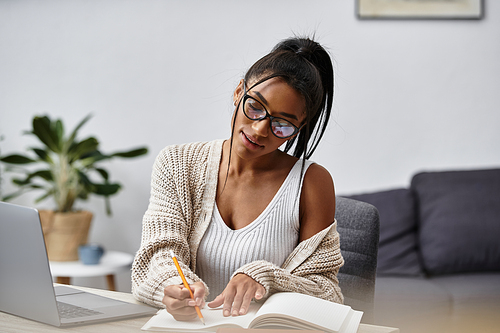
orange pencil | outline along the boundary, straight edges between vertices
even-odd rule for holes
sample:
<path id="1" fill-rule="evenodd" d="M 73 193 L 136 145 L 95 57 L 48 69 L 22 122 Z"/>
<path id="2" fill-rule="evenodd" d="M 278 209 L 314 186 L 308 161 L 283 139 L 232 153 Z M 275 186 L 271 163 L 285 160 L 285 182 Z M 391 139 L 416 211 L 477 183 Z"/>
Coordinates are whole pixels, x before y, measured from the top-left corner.
<path id="1" fill-rule="evenodd" d="M 170 249 L 170 253 L 176 267 L 185 287 L 186 288 L 187 288 L 190 293 L 191 298 L 194 300 L 194 296 L 192 291 L 184 275 L 175 255 L 173 251 L 171 250 Z M 198 306 L 195 306 L 195 309 L 202 323 L 205 325 L 205 322 L 202 314 Z"/>

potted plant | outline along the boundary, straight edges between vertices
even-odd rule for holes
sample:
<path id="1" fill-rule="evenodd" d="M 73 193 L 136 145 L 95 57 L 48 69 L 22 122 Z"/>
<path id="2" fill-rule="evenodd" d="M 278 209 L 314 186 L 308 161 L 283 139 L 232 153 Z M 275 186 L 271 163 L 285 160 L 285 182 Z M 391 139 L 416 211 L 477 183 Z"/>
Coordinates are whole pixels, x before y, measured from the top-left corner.
<path id="1" fill-rule="evenodd" d="M 36 136 L 41 143 L 41 147 L 29 147 L 29 155 L 15 154 L 0 157 L 0 161 L 9 165 L 8 171 L 20 173 L 20 177 L 13 177 L 12 182 L 19 188 L 15 192 L 4 196 L 2 200 L 9 200 L 30 191 L 39 191 L 43 193 L 34 201 L 37 203 L 48 198 L 53 198 L 57 207 L 54 211 L 40 210 L 40 216 L 44 233 L 49 259 L 56 261 L 69 261 L 78 259 L 78 246 L 87 243 L 88 232 L 92 218 L 92 212 L 77 210 L 73 207 L 77 200 L 87 200 L 90 194 L 104 196 L 107 215 L 111 215 L 111 211 L 109 197 L 117 193 L 121 187 L 120 183 L 110 181 L 109 173 L 98 165 L 102 162 L 116 157 L 125 158 L 131 158 L 147 154 L 147 148 L 143 147 L 134 150 L 104 154 L 99 149 L 99 142 L 94 136 L 78 141 L 77 136 L 78 131 L 92 116 L 88 115 L 79 123 L 70 134 L 66 135 L 63 123 L 60 119 L 53 121 L 47 116 L 34 116 L 32 123 L 32 130 L 25 133 Z M 94 182 L 95 176 L 101 179 Z M 37 164 L 38 168 L 30 167 Z"/>

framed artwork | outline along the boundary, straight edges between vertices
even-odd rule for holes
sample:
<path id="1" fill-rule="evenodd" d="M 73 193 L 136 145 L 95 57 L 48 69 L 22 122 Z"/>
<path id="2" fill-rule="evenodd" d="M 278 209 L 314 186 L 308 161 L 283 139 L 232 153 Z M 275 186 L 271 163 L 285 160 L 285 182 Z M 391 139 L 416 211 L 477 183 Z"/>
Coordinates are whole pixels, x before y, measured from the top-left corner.
<path id="1" fill-rule="evenodd" d="M 483 16 L 483 0 L 357 0 L 357 16 L 361 19 L 481 19 Z"/>

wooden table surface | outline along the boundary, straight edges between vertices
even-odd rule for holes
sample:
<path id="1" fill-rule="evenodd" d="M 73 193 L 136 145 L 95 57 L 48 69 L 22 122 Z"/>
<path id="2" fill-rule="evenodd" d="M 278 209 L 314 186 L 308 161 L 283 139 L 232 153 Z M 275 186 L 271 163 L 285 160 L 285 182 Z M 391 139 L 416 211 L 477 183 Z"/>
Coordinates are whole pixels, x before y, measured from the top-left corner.
<path id="1" fill-rule="evenodd" d="M 65 328 L 58 328 L 1 312 L 0 313 L 0 332 L 5 333 L 29 332 L 46 333 L 62 330 L 60 332 L 85 332 L 94 333 L 101 332 L 114 333 L 141 332 L 141 328 L 150 318 L 150 316 L 139 317 L 125 320 L 116 321 L 80 326 Z M 74 286 L 70 286 L 72 287 L 108 297 L 131 303 L 135 303 L 139 304 L 130 293 L 126 293 L 97 289 Z M 361 324 L 357 333 L 399 333 L 399 329 L 365 324 Z"/>

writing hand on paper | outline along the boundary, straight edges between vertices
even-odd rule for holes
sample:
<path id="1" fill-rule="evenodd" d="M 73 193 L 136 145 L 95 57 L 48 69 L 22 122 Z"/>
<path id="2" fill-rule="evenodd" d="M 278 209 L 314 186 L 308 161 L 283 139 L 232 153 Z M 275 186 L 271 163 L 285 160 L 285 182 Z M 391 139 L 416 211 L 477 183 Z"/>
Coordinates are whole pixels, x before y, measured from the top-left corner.
<path id="1" fill-rule="evenodd" d="M 194 301 L 190 296 L 189 291 L 182 285 L 173 285 L 167 286 L 164 290 L 164 297 L 161 303 L 165 304 L 167 312 L 169 312 L 176 320 L 181 321 L 189 320 L 198 317 L 194 306 L 196 305 L 202 308 L 206 304 L 204 303 L 205 289 L 204 285 L 200 282 L 195 283 L 190 285 L 194 297 Z"/>
<path id="2" fill-rule="evenodd" d="M 262 298 L 265 292 L 265 288 L 260 284 L 246 274 L 236 274 L 230 281 L 222 293 L 215 298 L 212 302 L 208 303 L 209 307 L 214 308 L 223 304 L 223 314 L 225 317 L 242 315 L 246 314 L 249 308 L 251 300 L 254 298 L 258 300 Z"/>

